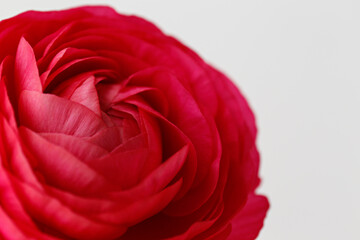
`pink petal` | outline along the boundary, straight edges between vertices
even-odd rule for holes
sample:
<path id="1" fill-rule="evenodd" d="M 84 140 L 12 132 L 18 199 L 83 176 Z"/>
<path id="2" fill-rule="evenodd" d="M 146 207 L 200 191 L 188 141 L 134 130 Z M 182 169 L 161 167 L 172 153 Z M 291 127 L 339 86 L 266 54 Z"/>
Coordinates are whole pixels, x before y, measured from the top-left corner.
<path id="1" fill-rule="evenodd" d="M 126 151 L 124 152 L 119 152 L 110 154 L 100 159 L 95 159 L 87 161 L 86 164 L 88 165 L 97 172 L 104 176 L 108 181 L 125 189 L 129 188 L 139 182 L 140 178 L 139 169 L 142 169 L 144 162 L 147 158 L 148 154 L 148 148 L 141 148 L 139 149 Z"/>
<path id="2" fill-rule="evenodd" d="M 44 57 L 45 58 L 51 54 L 48 53 L 52 50 L 51 49 L 59 39 L 68 32 L 71 28 L 73 24 L 74 23 L 69 23 L 71 24 L 67 24 L 59 29 L 55 32 L 43 38 L 35 45 L 34 50 L 34 51 L 40 58 L 37 65 L 41 66 L 44 61 Z"/>
<path id="3" fill-rule="evenodd" d="M 46 56 L 46 60 L 51 59 L 50 63 L 48 63 L 46 70 L 42 73 L 40 77 L 43 84 L 49 81 L 48 80 L 49 75 L 53 73 L 60 68 L 65 69 L 67 69 L 66 65 L 67 66 L 72 66 L 71 62 L 76 63 L 77 58 L 78 60 L 90 57 L 94 55 L 96 55 L 96 53 L 85 49 L 76 49 L 70 47 L 66 48 L 65 48 L 58 52 L 53 56 L 52 55 L 52 54 Z"/>
<path id="4" fill-rule="evenodd" d="M 115 188 L 100 175 L 83 162 L 72 155 L 64 149 L 49 142 L 39 135 L 32 131 L 22 126 L 20 130 L 28 150 L 29 154 L 36 158 L 38 162 L 34 168 L 38 170 L 40 174 L 42 174 L 47 182 L 58 187 L 81 195 L 84 194 L 98 194 L 107 190 L 113 189 Z"/>
<path id="5" fill-rule="evenodd" d="M 87 141 L 82 138 L 77 137 L 69 135 L 58 133 L 42 133 L 40 135 L 49 141 L 55 144 L 64 148 L 79 159 L 85 161 L 92 159 L 96 159 L 104 156 L 108 154 L 109 154 L 109 152 L 103 148 L 97 145 Z"/>
<path id="6" fill-rule="evenodd" d="M 220 231 L 213 235 L 208 238 L 208 240 L 220 240 L 227 239 L 229 235 L 231 232 L 232 228 L 231 224 L 229 224 L 226 226 Z"/>
<path id="7" fill-rule="evenodd" d="M 141 148 L 145 148 L 147 145 L 147 138 L 146 133 L 143 132 L 127 139 L 125 139 L 125 141 L 120 144 L 113 149 L 112 149 L 111 153 L 114 154 L 121 152 L 132 150 L 135 150 Z M 120 130 L 118 130 L 122 132 L 124 131 Z"/>
<path id="8" fill-rule="evenodd" d="M 8 216 L 13 219 L 24 224 L 25 224 L 31 228 L 36 228 L 36 227 L 31 218 L 30 218 L 19 200 L 17 195 L 12 186 L 12 184 L 3 168 L 5 164 L 5 159 L 2 159 L 1 154 L 0 157 L 1 162 L 0 171 L 0 206 L 6 210 Z M 1 229 L 3 225 L 1 223 L 0 225 L 0 229 Z"/>
<path id="9" fill-rule="evenodd" d="M 75 212 L 79 213 L 85 216 L 89 216 L 91 214 L 95 214 L 100 212 L 109 211 L 113 209 L 119 209 L 130 204 L 133 201 L 128 199 L 120 200 L 115 201 L 107 198 L 105 194 L 90 196 L 92 197 L 86 196 L 80 196 L 75 193 L 68 192 L 64 190 L 59 189 L 48 185 L 44 187 L 47 193 L 52 197 L 60 201 L 64 205 L 69 207 Z M 96 219 L 94 216 L 93 220 L 95 221 Z"/>
<path id="10" fill-rule="evenodd" d="M 125 101 L 133 104 L 152 115 L 158 118 L 159 122 L 162 132 L 163 143 L 167 143 L 163 147 L 164 156 L 169 156 L 180 147 L 184 145 L 189 145 L 189 156 L 181 173 L 183 177 L 183 187 L 176 198 L 182 198 L 192 185 L 194 180 L 197 168 L 196 154 L 195 149 L 192 143 L 186 135 L 175 125 L 148 105 L 145 102 L 138 98 L 134 99 L 128 100 Z"/>
<path id="11" fill-rule="evenodd" d="M 175 177 L 183 166 L 187 159 L 189 151 L 189 146 L 186 145 L 173 155 L 146 177 L 143 181 L 133 188 L 125 191 L 111 193 L 110 196 L 114 200 L 127 198 L 130 199 L 135 199 L 145 197 L 158 192 L 169 184 Z"/>
<path id="12" fill-rule="evenodd" d="M 161 131 L 157 119 L 151 116 L 147 112 L 139 110 L 139 112 L 142 122 L 141 127 L 142 125 L 142 132 L 146 133 L 147 137 L 148 155 L 143 165 L 139 170 L 140 174 L 140 179 L 142 179 L 150 173 L 157 167 L 161 164 L 163 155 L 162 152 L 162 140 Z"/>
<path id="13" fill-rule="evenodd" d="M 112 60 L 104 57 L 98 56 L 90 56 L 80 57 L 76 54 L 82 54 L 90 52 L 88 51 L 82 51 L 71 49 L 75 53 L 69 53 L 74 59 L 73 61 L 70 57 L 71 62 L 66 62 L 57 69 L 50 73 L 48 77 L 46 78 L 44 87 L 50 92 L 55 88 L 56 84 L 79 74 L 83 74 L 87 72 L 90 72 L 101 69 L 102 70 L 113 71 L 117 69 L 117 64 Z M 69 60 L 68 58 L 63 61 Z"/>
<path id="14" fill-rule="evenodd" d="M 211 79 L 207 71 L 208 65 L 193 51 L 174 38 L 167 39 L 167 44 L 159 46 L 159 42 L 156 37 L 154 40 L 151 40 L 153 44 L 169 52 L 168 59 L 158 64 L 169 66 L 175 66 L 171 68 L 176 72 L 177 76 L 181 77 L 182 82 L 192 94 L 202 110 L 207 112 L 212 116 L 216 116 L 219 107 L 217 90 L 213 82 L 223 83 L 217 79 Z"/>
<path id="15" fill-rule="evenodd" d="M 216 157 L 218 153 L 216 128 L 214 126 L 210 127 L 208 121 L 201 111 L 198 105 L 191 94 L 184 87 L 175 76 L 170 72 L 160 68 L 150 68 L 152 69 L 147 69 L 132 76 L 128 83 L 131 85 L 149 86 L 160 89 L 160 91 L 164 93 L 170 106 L 171 106 L 168 119 L 184 132 L 194 145 L 197 152 L 198 164 L 197 173 L 194 181 L 194 185 L 199 184 L 204 178 L 208 171 L 209 167 Z"/>
<path id="16" fill-rule="evenodd" d="M 140 59 L 133 55 L 122 52 L 110 50 L 97 50 L 98 54 L 115 60 L 119 65 L 118 73 L 125 78 L 126 78 L 135 73 L 149 66 L 148 64 L 144 62 Z"/>
<path id="17" fill-rule="evenodd" d="M 10 239 L 27 239 L 22 231 L 6 213 L 3 209 L 1 205 L 0 208 L 0 236 L 2 240 L 4 238 L 5 240 Z"/>
<path id="18" fill-rule="evenodd" d="M 9 98 L 5 83 L 5 76 L 2 75 L 3 71 L 3 61 L 0 65 L 0 111 L 7 120 L 11 128 L 12 128 L 15 130 L 17 128 L 17 124 L 15 118 L 14 111 Z"/>
<path id="19" fill-rule="evenodd" d="M 31 239 L 52 240 L 56 240 L 57 238 L 49 236 L 41 232 L 33 222 L 33 221 L 25 210 L 22 203 L 19 198 L 15 190 L 7 172 L 1 169 L 0 172 L 0 231 L 0 237 L 5 237 L 5 239 Z"/>
<path id="20" fill-rule="evenodd" d="M 203 232 L 207 229 L 212 225 L 214 221 L 212 219 L 211 221 L 207 221 L 197 222 L 191 225 L 191 227 L 185 232 L 180 235 L 166 239 L 169 240 L 175 240 L 190 239 L 194 238 L 197 235 Z"/>
<path id="21" fill-rule="evenodd" d="M 223 74 L 217 70 L 211 67 L 210 66 L 208 71 L 211 77 L 213 78 L 216 89 L 223 105 L 228 109 L 226 114 L 221 112 L 220 116 L 217 123 L 219 126 L 223 126 L 222 131 L 223 144 L 227 149 L 226 151 L 234 152 L 233 156 L 234 158 L 234 164 L 238 166 L 238 167 L 230 169 L 233 175 L 242 175 L 250 192 L 252 191 L 258 186 L 259 182 L 258 174 L 259 168 L 259 155 L 255 143 L 257 132 L 254 115 L 249 106 L 246 100 L 235 85 Z M 238 156 L 244 160 L 239 163 L 236 156 Z M 241 174 L 237 172 L 237 169 L 241 169 Z M 221 79 L 221 81 L 215 81 L 217 79 Z M 230 144 L 233 142 L 237 144 Z"/>
<path id="22" fill-rule="evenodd" d="M 164 216 L 160 216 L 163 218 L 159 218 L 151 219 L 151 221 L 145 222 L 133 227 L 128 229 L 130 230 L 124 235 L 124 239 L 128 240 L 137 239 L 146 239 L 148 235 L 154 237 L 150 239 L 176 240 L 184 240 L 197 239 L 196 236 L 201 233 L 205 231 L 211 227 L 215 220 L 210 220 L 197 222 L 193 223 L 181 232 L 178 230 L 183 228 L 182 224 L 189 225 L 188 223 L 184 222 L 184 219 L 167 219 L 166 216 L 164 221 Z M 202 237 L 198 239 L 203 239 Z"/>
<path id="23" fill-rule="evenodd" d="M 33 185 L 42 190 L 42 187 L 34 173 L 31 164 L 35 164 L 34 163 L 33 159 L 29 159 L 24 155 L 22 144 L 18 135 L 18 132 L 13 130 L 10 126 L 8 122 L 0 115 L 0 149 L 3 156 L 4 165 L 12 169 L 13 174 L 23 181 Z"/>
<path id="24" fill-rule="evenodd" d="M 126 103 L 120 103 L 113 105 L 109 111 L 108 109 L 108 114 L 112 119 L 115 124 L 120 128 L 121 128 L 121 132 L 123 140 L 124 141 L 137 135 L 141 133 L 141 131 L 140 126 L 141 122 L 138 110 L 136 106 Z"/>
<path id="25" fill-rule="evenodd" d="M 181 186 L 182 180 L 180 179 L 174 184 L 168 187 L 164 190 L 152 196 L 145 198 L 133 203 L 127 207 L 118 211 L 113 211 L 109 213 L 102 213 L 97 216 L 104 221 L 115 224 L 119 224 L 129 226 L 136 224 L 154 215 L 159 212 L 172 200 L 179 190 Z"/>
<path id="26" fill-rule="evenodd" d="M 95 70 L 93 71 L 85 72 L 81 74 L 78 74 L 68 79 L 65 79 L 57 84 L 55 89 L 52 90 L 51 93 L 58 96 L 66 99 L 70 99 L 71 97 L 78 88 L 81 87 L 84 82 L 89 79 L 93 79 L 94 78 L 94 85 L 98 83 L 100 77 L 93 78 L 95 74 L 96 75 L 103 74 L 105 70 Z"/>
<path id="27" fill-rule="evenodd" d="M 46 70 L 47 71 L 42 72 L 40 77 L 41 81 L 42 84 L 44 85 L 49 75 L 53 69 L 61 59 L 64 55 L 66 53 L 67 49 L 63 49 L 58 53 L 56 54 L 49 64 L 49 65 Z"/>
<path id="28" fill-rule="evenodd" d="M 258 195 L 253 194 L 249 194 L 248 199 L 244 207 L 232 221 L 232 231 L 230 237 L 229 235 L 229 240 L 254 240 L 257 236 L 263 225 L 264 218 L 269 207 L 269 203 L 266 197 Z"/>
<path id="29" fill-rule="evenodd" d="M 114 238 L 121 236 L 126 231 L 125 227 L 118 225 L 117 226 L 100 222 L 93 221 L 93 220 L 84 216 L 74 212 L 71 208 L 62 204 L 56 199 L 49 196 L 44 192 L 39 191 L 26 184 L 20 182 L 15 179 L 13 179 L 14 186 L 17 190 L 21 198 L 23 203 L 30 215 L 38 221 L 44 223 L 55 230 L 72 238 L 87 240 L 116 239 Z"/>
<path id="30" fill-rule="evenodd" d="M 93 135 L 89 137 L 84 137 L 84 141 L 85 140 L 92 143 L 97 145 L 105 149 L 110 152 L 111 151 L 118 146 L 123 143 L 123 133 L 122 135 L 123 130 L 119 127 L 110 127 L 106 128 L 103 128 Z"/>
<path id="31" fill-rule="evenodd" d="M 183 149 L 167 160 L 141 182 L 140 184 L 133 188 L 125 191 L 113 192 L 109 194 L 105 194 L 96 198 L 87 198 L 75 195 L 47 185 L 45 190 L 58 199 L 64 204 L 70 206 L 75 211 L 87 215 L 92 214 L 94 220 L 96 218 L 96 214 L 103 212 L 112 212 L 127 207 L 133 203 L 149 197 L 158 193 L 168 185 L 175 177 L 183 165 L 187 156 L 188 148 L 186 145 Z"/>
<path id="32" fill-rule="evenodd" d="M 98 97 L 97 92 L 95 86 L 95 78 L 92 76 L 87 79 L 77 88 L 75 90 L 72 94 L 70 98 L 70 100 L 76 102 L 85 106 L 101 117 L 101 111 Z"/>
<path id="33" fill-rule="evenodd" d="M 208 174 L 203 181 L 198 187 L 190 189 L 190 191 L 182 198 L 177 201 L 173 201 L 166 210 L 165 213 L 169 215 L 178 216 L 184 216 L 189 214 L 195 211 L 201 207 L 211 196 L 214 192 L 217 185 L 218 180 L 219 176 L 219 171 L 220 157 L 217 161 L 213 162 L 210 170 Z"/>
<path id="34" fill-rule="evenodd" d="M 93 135 L 106 126 L 102 119 L 93 112 L 80 104 L 49 94 L 43 94 L 31 91 L 23 91 L 20 97 L 19 104 L 19 116 L 21 125 L 23 125 L 37 132 L 54 132 L 67 134 L 77 136 L 91 136 Z"/>
<path id="35" fill-rule="evenodd" d="M 23 205 L 13 185 L 12 180 L 8 177 L 10 176 L 8 172 L 5 168 L 7 164 L 4 155 L 0 154 L 0 219 L 0 236 L 5 237 L 5 239 L 32 239 L 51 240 L 55 240 L 55 238 L 47 236 L 40 232 L 35 224 L 28 214 Z M 1 145 L 0 148 L 1 151 Z"/>
<path id="36" fill-rule="evenodd" d="M 153 108 L 160 113 L 166 118 L 169 112 L 169 105 L 165 96 L 159 89 L 148 87 L 134 86 L 136 87 L 125 87 L 121 88 L 117 95 L 113 98 L 112 102 L 120 102 L 125 100 L 126 99 L 136 95 L 140 96 Z"/>
<path id="37" fill-rule="evenodd" d="M 42 92 L 42 87 L 36 62 L 34 53 L 29 43 L 23 38 L 21 38 L 16 54 L 14 70 L 15 74 L 15 78 L 17 89 L 18 97 L 23 90 L 30 90 L 38 92 Z"/>
<path id="38" fill-rule="evenodd" d="M 136 149 L 129 149 L 130 146 L 128 141 L 116 148 L 111 154 L 100 159 L 94 159 L 86 162 L 88 165 L 105 176 L 110 181 L 119 185 L 126 189 L 139 182 L 143 177 L 147 175 L 160 164 L 162 160 L 161 139 L 160 131 L 156 121 L 150 117 L 144 112 L 140 112 L 138 117 L 142 130 L 146 134 L 141 137 L 146 139 L 138 139 L 144 144 L 137 144 Z M 138 138 L 131 138 L 134 140 Z M 126 126 L 122 127 L 126 129 Z"/>

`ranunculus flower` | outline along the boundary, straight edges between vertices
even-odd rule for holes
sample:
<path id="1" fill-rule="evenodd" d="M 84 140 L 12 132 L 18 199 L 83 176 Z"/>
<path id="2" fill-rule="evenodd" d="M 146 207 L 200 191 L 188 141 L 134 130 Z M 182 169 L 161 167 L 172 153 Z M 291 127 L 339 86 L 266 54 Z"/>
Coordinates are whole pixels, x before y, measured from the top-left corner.
<path id="1" fill-rule="evenodd" d="M 44 12 L 30 11 L 0 22 L 0 237 L 5 240 L 22 239 L 50 240 L 63 239 L 105 240 L 109 239 L 134 240 L 169 239 L 223 239 L 252 240 L 258 235 L 268 208 L 267 199 L 254 193 L 258 183 L 259 155 L 255 144 L 256 132 L 254 117 L 245 99 L 227 77 L 203 61 L 198 55 L 175 39 L 164 34 L 154 25 L 138 17 L 121 15 L 106 7 L 82 7 L 64 11 Z"/>

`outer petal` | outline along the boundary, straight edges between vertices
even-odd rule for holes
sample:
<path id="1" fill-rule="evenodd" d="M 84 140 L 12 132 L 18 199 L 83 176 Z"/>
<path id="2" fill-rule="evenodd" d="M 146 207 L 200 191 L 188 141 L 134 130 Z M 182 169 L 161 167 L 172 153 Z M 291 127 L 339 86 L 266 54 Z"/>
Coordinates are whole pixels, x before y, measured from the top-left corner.
<path id="1" fill-rule="evenodd" d="M 28 185 L 14 179 L 13 178 L 13 183 L 21 198 L 25 207 L 32 217 L 55 230 L 59 231 L 61 233 L 79 240 L 92 240 L 115 239 L 124 233 L 126 229 L 125 227 L 118 225 L 117 226 L 95 221 L 84 216 L 76 213 L 69 207 L 64 205 L 56 199 L 51 197 L 44 192 L 35 189 Z"/>
<path id="2" fill-rule="evenodd" d="M 269 203 L 266 197 L 258 195 L 255 195 L 254 193 L 249 195 L 245 206 L 240 212 L 232 221 L 232 231 L 228 239 L 231 240 L 254 240 L 257 236 L 259 232 L 263 225 L 264 218 L 269 207 Z"/>

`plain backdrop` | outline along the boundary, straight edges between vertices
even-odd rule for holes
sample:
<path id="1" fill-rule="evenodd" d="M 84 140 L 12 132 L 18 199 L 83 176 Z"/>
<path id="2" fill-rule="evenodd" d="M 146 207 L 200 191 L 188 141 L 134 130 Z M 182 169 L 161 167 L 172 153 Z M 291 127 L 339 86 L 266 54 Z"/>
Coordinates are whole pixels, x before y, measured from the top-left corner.
<path id="1" fill-rule="evenodd" d="M 249 101 L 256 114 L 259 131 L 258 144 L 262 159 L 260 174 L 263 180 L 259 192 L 267 195 L 271 203 L 271 208 L 266 219 L 264 228 L 257 239 L 262 240 L 355 240 L 360 239 L 360 101 L 360 0 L 337 0 L 227 0 L 216 1 L 184 0 L 179 1 L 165 0 L 124 0 L 102 1 L 81 0 L 41 1 L 26 1 L 13 0 L 0 2 L 0 18 L 4 19 L 30 9 L 43 10 L 59 9 L 88 4 L 100 4 L 109 5 L 123 13 L 140 15 L 154 22 L 167 33 L 175 36 L 195 50 L 206 60 L 228 74 L 238 85 Z"/>

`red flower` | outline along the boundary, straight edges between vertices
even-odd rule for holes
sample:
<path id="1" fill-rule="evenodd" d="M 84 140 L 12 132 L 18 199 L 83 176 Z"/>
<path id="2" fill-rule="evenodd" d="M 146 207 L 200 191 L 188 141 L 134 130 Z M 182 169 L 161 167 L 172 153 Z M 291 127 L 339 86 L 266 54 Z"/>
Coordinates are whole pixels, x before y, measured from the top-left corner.
<path id="1" fill-rule="evenodd" d="M 204 62 L 198 55 L 175 39 L 165 35 L 154 25 L 138 17 L 121 15 L 106 7 L 83 7 L 64 11 L 50 12 L 27 12 L 0 23 L 0 233 L 1 239 L 125 239 L 227 239 L 251 240 L 257 236 L 268 208 L 267 199 L 254 193 L 259 181 L 258 175 L 259 157 L 255 144 L 256 130 L 253 114 L 242 95 L 228 78 Z"/>

